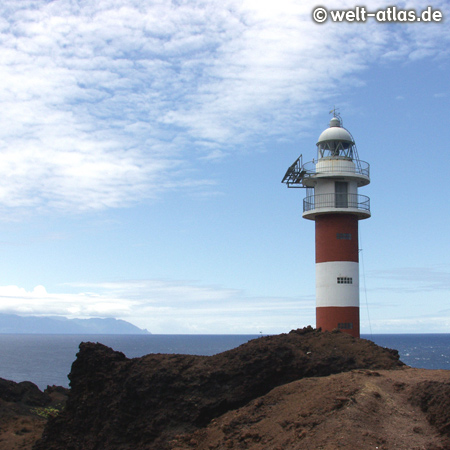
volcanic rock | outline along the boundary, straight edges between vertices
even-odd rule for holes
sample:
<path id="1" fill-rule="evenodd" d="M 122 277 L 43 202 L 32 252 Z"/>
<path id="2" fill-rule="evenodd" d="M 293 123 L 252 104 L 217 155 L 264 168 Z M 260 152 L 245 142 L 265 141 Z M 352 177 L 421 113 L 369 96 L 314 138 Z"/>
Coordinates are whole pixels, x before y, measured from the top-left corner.
<path id="1" fill-rule="evenodd" d="M 43 392 L 32 382 L 26 381 L 18 383 L 0 378 L 0 399 L 9 402 L 22 403 L 29 406 L 44 406 L 51 403 L 51 399 L 49 395 Z"/>
<path id="2" fill-rule="evenodd" d="M 286 334 L 259 338 L 223 353 L 212 356 L 153 354 L 133 359 L 100 344 L 82 343 L 69 376 L 71 389 L 65 410 L 49 422 L 41 440 L 35 445 L 34 450 L 134 450 L 169 449 L 176 436 L 192 433 L 207 426 L 214 419 L 231 410 L 235 410 L 263 396 L 276 387 L 308 377 L 322 377 L 358 369 L 397 369 L 404 366 L 395 350 L 381 348 L 370 341 L 355 338 L 340 332 L 322 332 L 309 327 Z M 338 403 L 347 401 L 337 398 Z"/>

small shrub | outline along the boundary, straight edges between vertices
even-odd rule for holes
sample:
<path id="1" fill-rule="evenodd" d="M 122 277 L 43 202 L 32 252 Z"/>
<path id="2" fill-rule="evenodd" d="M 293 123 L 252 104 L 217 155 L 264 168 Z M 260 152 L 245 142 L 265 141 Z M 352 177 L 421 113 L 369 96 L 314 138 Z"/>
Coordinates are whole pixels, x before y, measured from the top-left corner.
<path id="1" fill-rule="evenodd" d="M 60 412 L 60 410 L 54 407 L 39 407 L 31 409 L 31 412 L 37 415 L 46 419 L 48 419 L 52 417 L 56 417 Z"/>

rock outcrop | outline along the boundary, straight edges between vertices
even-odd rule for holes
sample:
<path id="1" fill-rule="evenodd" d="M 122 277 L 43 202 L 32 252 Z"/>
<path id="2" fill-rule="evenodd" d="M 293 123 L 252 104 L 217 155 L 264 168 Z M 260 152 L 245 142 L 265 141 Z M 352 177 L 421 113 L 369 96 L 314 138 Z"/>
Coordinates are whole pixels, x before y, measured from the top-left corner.
<path id="1" fill-rule="evenodd" d="M 0 378 L 0 399 L 6 402 L 21 403 L 28 406 L 45 406 L 51 404 L 51 398 L 48 394 L 41 391 L 33 382 L 25 381 L 18 383 Z"/>
<path id="2" fill-rule="evenodd" d="M 67 397 L 68 390 L 62 387 L 50 386 L 43 392 L 32 382 L 26 381 L 18 383 L 0 378 L 0 450 L 26 450 L 31 449 L 34 444 L 41 436 L 49 416 L 57 414 L 64 404 Z"/>
<path id="3" fill-rule="evenodd" d="M 357 369 L 397 369 L 404 366 L 395 350 L 381 348 L 370 341 L 355 338 L 340 332 L 320 332 L 310 327 L 285 334 L 255 339 L 235 349 L 213 356 L 151 354 L 140 358 L 128 359 L 122 354 L 100 344 L 82 343 L 69 376 L 71 389 L 65 410 L 49 422 L 41 440 L 35 445 L 34 450 L 134 450 L 167 449 L 175 436 L 200 429 L 228 411 L 237 409 L 266 394 L 276 387 L 308 377 L 321 377 Z"/>

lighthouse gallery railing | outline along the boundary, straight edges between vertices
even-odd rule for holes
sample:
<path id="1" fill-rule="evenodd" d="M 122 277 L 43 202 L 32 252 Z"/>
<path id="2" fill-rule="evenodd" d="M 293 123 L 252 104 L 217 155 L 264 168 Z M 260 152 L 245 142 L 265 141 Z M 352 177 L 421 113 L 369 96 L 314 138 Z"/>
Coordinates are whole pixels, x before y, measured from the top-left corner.
<path id="1" fill-rule="evenodd" d="M 318 174 L 335 173 L 340 173 L 344 174 L 346 173 L 353 174 L 362 175 L 368 178 L 370 177 L 370 166 L 367 162 L 359 160 L 351 160 L 355 163 L 355 167 L 349 167 L 348 163 L 349 159 L 344 159 L 340 160 L 336 158 L 332 158 L 332 165 L 324 167 L 318 169 L 316 165 L 318 161 L 311 161 L 304 164 L 301 169 L 304 173 L 304 177 L 308 177 L 313 176 Z M 323 158 L 322 161 L 326 161 L 326 158 Z"/>
<path id="2" fill-rule="evenodd" d="M 320 208 L 350 208 L 362 210 L 370 212 L 370 198 L 366 196 L 358 194 L 332 193 L 327 194 L 319 194 L 306 197 L 303 201 L 303 212 L 305 212 Z"/>

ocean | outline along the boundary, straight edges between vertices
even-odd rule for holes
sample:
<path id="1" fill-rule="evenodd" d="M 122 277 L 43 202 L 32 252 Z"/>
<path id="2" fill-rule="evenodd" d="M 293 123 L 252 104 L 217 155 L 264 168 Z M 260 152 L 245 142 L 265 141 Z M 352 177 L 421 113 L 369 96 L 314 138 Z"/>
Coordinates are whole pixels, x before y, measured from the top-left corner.
<path id="1" fill-rule="evenodd" d="M 16 381 L 31 381 L 43 390 L 49 385 L 69 386 L 68 374 L 77 352 L 80 342 L 99 342 L 125 354 L 129 359 L 151 353 L 173 353 L 203 355 L 213 355 L 236 347 L 260 336 L 256 335 L 54 335 L 24 334 L 0 334 L 0 378 Z M 407 365 L 418 368 L 450 370 L 450 334 L 382 334 L 378 335 L 361 335 L 362 338 L 369 339 L 381 346 L 399 350 L 401 360 Z"/>

